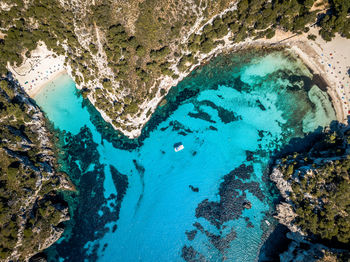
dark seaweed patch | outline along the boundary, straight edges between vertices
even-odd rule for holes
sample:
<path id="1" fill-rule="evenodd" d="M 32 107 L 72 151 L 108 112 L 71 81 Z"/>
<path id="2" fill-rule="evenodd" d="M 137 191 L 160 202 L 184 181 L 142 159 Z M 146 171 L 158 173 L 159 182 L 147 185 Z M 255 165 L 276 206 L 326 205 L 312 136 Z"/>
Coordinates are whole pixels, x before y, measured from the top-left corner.
<path id="1" fill-rule="evenodd" d="M 62 160 L 64 164 L 64 169 L 70 176 L 77 189 L 78 193 L 72 192 L 64 194 L 66 201 L 69 202 L 71 209 L 71 219 L 65 223 L 66 228 L 63 241 L 55 244 L 50 248 L 46 252 L 50 261 L 58 261 L 57 253 L 67 261 L 96 261 L 99 244 L 94 244 L 89 251 L 85 244 L 89 241 L 93 242 L 103 237 L 110 229 L 104 225 L 118 220 L 122 199 L 127 187 L 127 181 L 126 177 L 115 170 L 111 166 L 111 172 L 119 196 L 112 195 L 106 200 L 104 196 L 104 192 L 103 183 L 105 179 L 104 166 L 99 161 L 100 156 L 97 150 L 97 144 L 93 142 L 91 130 L 84 126 L 76 136 L 69 133 L 65 134 L 64 140 Z"/>
<path id="2" fill-rule="evenodd" d="M 258 130 L 258 136 L 261 138 L 256 141 L 262 141 L 263 138 L 269 136 L 271 137 L 272 135 L 270 131 Z M 260 147 L 262 146 L 260 145 L 259 145 Z"/>
<path id="3" fill-rule="evenodd" d="M 139 173 L 143 180 L 144 171 L 145 173 L 145 168 L 142 166 L 141 166 L 134 158 L 133 163 L 136 169 Z"/>
<path id="4" fill-rule="evenodd" d="M 194 225 L 199 231 L 207 236 L 209 240 L 216 249 L 222 254 L 224 254 L 225 249 L 229 248 L 230 244 L 230 242 L 234 240 L 236 237 L 236 233 L 234 229 L 232 228 L 225 236 L 221 230 L 219 235 L 215 234 L 212 233 L 207 230 L 205 230 L 201 224 L 197 223 L 194 224 Z"/>
<path id="5" fill-rule="evenodd" d="M 218 249 L 221 254 L 223 254 L 226 249 L 230 247 L 230 242 L 234 240 L 236 237 L 236 233 L 234 229 L 232 228 L 230 232 L 223 237 L 222 234 L 218 235 L 213 234 L 208 231 L 205 231 L 206 236 L 208 237 L 210 241 L 216 249 Z"/>
<path id="6" fill-rule="evenodd" d="M 247 89 L 248 87 L 248 85 L 242 81 L 240 77 L 237 77 L 233 79 L 233 85 L 234 89 L 235 89 L 240 92 L 244 89 Z"/>
<path id="7" fill-rule="evenodd" d="M 256 102 L 258 106 L 262 111 L 266 111 L 266 109 L 259 99 L 257 99 Z"/>
<path id="8" fill-rule="evenodd" d="M 251 209 L 251 203 L 246 198 L 246 191 L 248 191 L 262 201 L 264 200 L 264 195 L 257 182 L 251 182 L 245 183 L 235 177 L 239 177 L 242 179 L 249 179 L 252 172 L 254 172 L 252 165 L 247 166 L 243 164 L 223 177 L 223 181 L 220 185 L 219 190 L 220 201 L 210 201 L 206 199 L 199 203 L 195 211 L 196 218 L 203 218 L 207 220 L 219 230 L 219 234 L 215 233 L 215 234 L 205 229 L 199 222 L 195 222 L 193 225 L 197 230 L 206 235 L 211 244 L 224 256 L 225 251 L 230 247 L 230 242 L 236 238 L 236 233 L 233 228 L 227 233 L 223 232 L 226 227 L 225 223 L 231 220 L 237 219 L 241 216 L 244 209 Z M 185 246 L 188 257 L 193 258 L 189 254 L 194 255 L 194 250 Z M 253 225 L 249 220 L 249 218 L 245 218 L 248 227 L 253 227 Z M 188 260 L 192 262 L 196 260 Z"/>
<path id="9" fill-rule="evenodd" d="M 245 164 L 241 164 L 241 165 L 230 172 L 229 174 L 233 174 L 232 175 L 242 179 L 249 179 L 251 175 L 254 171 L 254 170 L 252 165 L 246 166 Z"/>
<path id="10" fill-rule="evenodd" d="M 188 128 L 187 128 L 182 124 L 178 121 L 176 119 L 175 121 L 171 121 L 169 122 L 169 126 L 172 126 L 172 131 L 182 131 L 188 133 L 193 133 L 193 131 Z"/>
<path id="11" fill-rule="evenodd" d="M 199 188 L 197 187 L 195 187 L 191 185 L 189 185 L 189 188 L 194 192 L 199 192 Z"/>
<path id="12" fill-rule="evenodd" d="M 270 73 L 269 79 L 274 79 L 278 78 L 283 79 L 287 79 L 291 83 L 287 87 L 289 91 L 296 91 L 303 90 L 307 92 L 309 91 L 314 84 L 312 79 L 310 77 L 303 75 L 297 75 L 293 74 L 293 72 L 289 70 L 279 70 L 275 72 L 271 74 Z M 300 82 L 302 82 L 301 86 Z"/>
<path id="13" fill-rule="evenodd" d="M 182 251 L 181 257 L 187 262 L 202 262 L 206 261 L 204 256 L 197 251 L 191 246 L 185 246 L 187 245 L 183 246 Z"/>
<path id="14" fill-rule="evenodd" d="M 197 103 L 200 105 L 204 105 L 209 106 L 214 109 L 218 111 L 218 115 L 222 122 L 226 124 L 235 121 L 242 120 L 242 117 L 240 116 L 236 116 L 236 114 L 235 113 L 224 108 L 220 106 L 218 106 L 214 103 L 212 101 L 206 100 L 204 100 Z"/>
<path id="15" fill-rule="evenodd" d="M 176 103 L 179 104 L 189 99 L 190 98 L 197 96 L 200 91 L 199 89 L 187 88 L 183 89 L 185 90 L 180 91 L 178 96 L 176 96 Z"/>
<path id="16" fill-rule="evenodd" d="M 145 185 L 144 180 L 144 176 L 145 168 L 142 166 L 134 159 L 133 162 L 135 167 L 139 174 L 142 187 L 142 191 L 139 198 L 136 207 L 137 205 L 136 211 L 139 206 L 142 200 L 144 192 Z"/>
<path id="17" fill-rule="evenodd" d="M 119 172 L 114 166 L 110 165 L 110 169 L 112 177 L 113 182 L 115 186 L 117 193 L 117 199 L 118 203 L 121 202 L 125 194 L 128 187 L 128 177 L 125 175 Z"/>
<path id="18" fill-rule="evenodd" d="M 241 215 L 244 208 L 244 204 L 246 200 L 246 193 L 243 191 L 247 190 L 262 201 L 263 201 L 264 197 L 263 193 L 260 188 L 258 183 L 256 182 L 243 183 L 241 180 L 235 179 L 234 173 L 230 172 L 229 174 L 225 175 L 224 180 L 220 185 L 219 192 L 220 198 L 219 202 L 210 201 L 206 199 L 201 202 L 196 209 L 196 217 L 198 218 L 203 217 L 219 229 L 220 229 L 223 224 L 224 223 L 234 219 L 238 219 Z"/>
<path id="19" fill-rule="evenodd" d="M 104 252 L 108 245 L 108 243 L 105 243 L 103 246 L 102 252 Z"/>
<path id="20" fill-rule="evenodd" d="M 201 119 L 208 122 L 212 123 L 216 123 L 215 121 L 211 120 L 211 116 L 207 113 L 202 111 L 198 111 L 198 113 L 195 113 L 189 112 L 188 115 L 189 116 L 193 118 Z"/>
<path id="21" fill-rule="evenodd" d="M 247 150 L 245 151 L 246 155 L 246 161 L 253 161 L 254 159 L 254 152 Z"/>
<path id="22" fill-rule="evenodd" d="M 188 239 L 188 240 L 192 241 L 195 237 L 197 233 L 197 230 L 192 230 L 190 231 L 186 231 L 185 233 Z"/>
<path id="23" fill-rule="evenodd" d="M 294 86 L 294 83 L 302 81 L 303 82 L 303 86 L 302 88 L 307 92 L 309 91 L 314 84 L 311 78 L 303 75 L 293 75 L 293 74 L 286 77 Z"/>
<path id="24" fill-rule="evenodd" d="M 198 222 L 196 222 L 192 225 L 199 230 L 199 231 L 204 232 L 204 227 Z"/>

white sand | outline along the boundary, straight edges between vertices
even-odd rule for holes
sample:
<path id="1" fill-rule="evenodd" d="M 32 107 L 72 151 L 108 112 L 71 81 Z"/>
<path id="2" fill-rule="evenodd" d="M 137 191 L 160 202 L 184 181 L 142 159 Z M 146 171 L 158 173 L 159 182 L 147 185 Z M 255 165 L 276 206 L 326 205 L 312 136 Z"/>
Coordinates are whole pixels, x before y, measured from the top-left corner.
<path id="1" fill-rule="evenodd" d="M 317 74 L 321 75 L 328 85 L 328 93 L 332 99 L 332 102 L 336 112 L 337 120 L 343 123 L 347 123 L 347 118 L 350 112 L 350 77 L 348 73 L 350 69 L 350 39 L 343 38 L 337 35 L 331 42 L 326 42 L 318 35 L 317 30 L 313 28 L 309 31 L 317 36 L 316 41 L 311 41 L 306 38 L 307 35 L 304 35 L 295 40 L 291 39 L 288 44 L 291 48 L 291 50 L 298 54 L 303 61 L 307 65 Z"/>
<path id="2" fill-rule="evenodd" d="M 222 52 L 238 50 L 248 46 L 261 45 L 267 46 L 274 45 L 282 45 L 288 48 L 300 57 L 308 67 L 312 69 L 315 74 L 321 75 L 328 85 L 327 91 L 331 98 L 336 114 L 338 121 L 345 123 L 350 112 L 350 75 L 347 73 L 350 68 L 350 40 L 337 36 L 330 42 L 325 42 L 318 34 L 317 29 L 313 28 L 308 32 L 318 36 L 315 42 L 306 38 L 308 34 L 296 35 L 277 30 L 275 37 L 271 39 L 247 40 L 244 42 L 236 44 L 232 43 L 225 38 L 226 45 L 217 47 L 208 54 L 201 56 L 197 65 L 193 65 L 192 69 L 213 56 Z M 64 62 L 64 56 L 57 56 L 52 52 L 47 50 L 45 44 L 40 43 L 37 49 L 32 52 L 32 56 L 28 59 L 19 67 L 8 67 L 20 84 L 29 95 L 33 97 L 49 82 L 59 75 L 66 72 L 71 73 L 69 66 L 65 69 Z M 156 108 L 158 104 L 163 98 L 158 92 L 157 96 L 150 101 L 145 101 L 140 106 L 143 112 L 140 117 L 128 119 L 128 123 L 132 126 L 132 131 L 120 130 L 126 135 L 132 138 L 139 136 L 144 125 L 148 120 L 150 116 L 145 116 L 149 109 L 153 112 Z M 168 77 L 161 78 L 159 86 L 167 90 L 174 86 L 185 77 L 188 73 L 180 73 L 179 79 L 172 79 Z M 103 112 L 99 110 L 103 118 L 108 122 L 112 122 L 110 118 Z M 93 104 L 93 99 L 89 97 Z"/>
<path id="3" fill-rule="evenodd" d="M 8 68 L 13 74 L 14 78 L 18 80 L 19 83 L 27 93 L 30 97 L 34 97 L 47 83 L 51 81 L 59 75 L 66 72 L 64 65 L 65 56 L 56 56 L 53 52 L 49 51 L 44 43 L 39 43 L 38 47 L 31 52 L 31 57 L 26 59 L 22 65 L 18 67 L 12 67 L 8 64 Z"/>
<path id="4" fill-rule="evenodd" d="M 296 35 L 290 32 L 285 32 L 280 30 L 276 30 L 276 34 L 272 39 L 252 40 L 248 40 L 246 44 L 260 44 L 268 46 L 284 46 L 299 57 L 314 73 L 319 75 L 324 79 L 328 86 L 327 91 L 332 100 L 332 103 L 335 110 L 338 122 L 347 123 L 347 119 L 350 114 L 350 76 L 348 72 L 350 69 L 350 39 L 343 38 L 338 35 L 329 42 L 324 41 L 318 33 L 318 28 L 311 28 L 309 32 L 301 35 Z M 314 41 L 307 39 L 308 34 L 313 34 L 317 36 L 316 40 Z"/>

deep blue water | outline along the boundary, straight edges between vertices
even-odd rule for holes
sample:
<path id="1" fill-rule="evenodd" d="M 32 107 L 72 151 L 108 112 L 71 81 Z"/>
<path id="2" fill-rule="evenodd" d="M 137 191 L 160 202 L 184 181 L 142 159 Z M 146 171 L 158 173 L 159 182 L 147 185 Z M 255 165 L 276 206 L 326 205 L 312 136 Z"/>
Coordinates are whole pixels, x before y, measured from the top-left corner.
<path id="1" fill-rule="evenodd" d="M 271 155 L 293 137 L 299 137 L 331 122 L 335 116 L 327 95 L 311 82 L 312 75 L 301 63 L 282 52 L 276 51 L 268 53 L 228 55 L 216 58 L 207 65 L 197 70 L 169 93 L 166 105 L 159 109 L 145 129 L 142 137 L 134 147 L 122 146 L 128 144 L 128 140 L 114 133 L 114 140 L 107 141 L 101 127 L 97 125 L 96 115 L 76 92 L 74 82 L 67 76 L 63 76 L 48 85 L 35 99 L 61 134 L 61 145 L 64 153 L 61 160 L 63 170 L 67 172 L 77 187 L 78 192 L 65 194 L 66 200 L 70 203 L 72 220 L 67 223 L 64 237 L 48 250 L 49 260 L 76 261 L 221 261 L 255 261 L 267 232 L 275 222 L 271 217 L 273 197 L 266 182 L 266 172 Z M 173 147 L 178 141 L 184 145 L 184 150 L 175 153 Z"/>

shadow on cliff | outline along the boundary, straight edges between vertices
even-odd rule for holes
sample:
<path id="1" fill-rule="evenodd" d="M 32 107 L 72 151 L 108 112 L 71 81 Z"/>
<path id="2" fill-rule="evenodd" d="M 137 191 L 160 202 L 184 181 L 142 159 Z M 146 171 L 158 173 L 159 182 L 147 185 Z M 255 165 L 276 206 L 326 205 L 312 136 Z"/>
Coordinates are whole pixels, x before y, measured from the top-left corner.
<path id="1" fill-rule="evenodd" d="M 272 164 L 278 159 L 295 152 L 299 153 L 309 151 L 314 145 L 318 141 L 324 138 L 327 133 L 339 132 L 343 132 L 350 128 L 350 117 L 348 117 L 348 124 L 346 125 L 337 121 L 332 121 L 328 128 L 324 129 L 321 125 L 312 132 L 301 138 L 300 137 L 296 138 L 292 138 L 289 143 L 284 146 L 279 150 L 273 153 L 271 160 Z"/>
<path id="2" fill-rule="evenodd" d="M 270 160 L 269 171 L 268 173 L 270 174 L 277 160 L 287 156 L 296 152 L 299 153 L 308 152 L 313 149 L 316 143 L 324 139 L 327 134 L 335 132 L 338 133 L 343 133 L 350 129 L 350 118 L 348 116 L 347 125 L 339 122 L 340 121 L 332 121 L 328 128 L 319 127 L 312 132 L 301 138 L 293 138 L 284 146 L 279 150 L 274 152 Z M 287 250 L 289 245 L 292 241 L 285 236 L 290 231 L 287 227 L 278 223 L 261 248 L 259 256 L 259 261 L 263 262 L 268 261 L 279 261 L 279 255 Z M 332 240 L 322 240 L 314 238 L 313 240 L 321 244 L 334 248 L 349 249 L 348 245 Z M 267 178 L 270 191 L 274 194 L 280 194 L 274 183 Z M 284 199 L 280 195 L 277 199 L 276 197 L 275 206 Z"/>

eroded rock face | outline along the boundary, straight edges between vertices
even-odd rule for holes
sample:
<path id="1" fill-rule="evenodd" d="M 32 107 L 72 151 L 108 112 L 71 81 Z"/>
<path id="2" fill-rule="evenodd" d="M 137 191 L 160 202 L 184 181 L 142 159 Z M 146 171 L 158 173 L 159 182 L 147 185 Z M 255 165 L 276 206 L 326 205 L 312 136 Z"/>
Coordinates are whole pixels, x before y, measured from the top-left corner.
<path id="1" fill-rule="evenodd" d="M 285 199 L 289 199 L 289 194 L 292 190 L 290 183 L 283 178 L 283 172 L 278 168 L 274 168 L 271 174 L 270 175 L 270 179 L 275 183 L 277 188 L 279 189 L 281 196 Z"/>
<path id="2" fill-rule="evenodd" d="M 57 190 L 74 190 L 72 185 L 64 173 L 57 172 L 57 161 L 53 141 L 53 134 L 49 131 L 45 117 L 40 110 L 16 84 L 7 79 L 1 79 L 0 102 L 1 107 L 0 114 L 0 153 L 1 157 L 0 164 L 0 204 L 1 208 L 0 223 L 0 255 L 2 260 L 25 261 L 35 254 L 47 248 L 60 238 L 64 230 L 61 223 L 69 219 L 69 213 L 67 203 L 58 195 Z"/>
<path id="3" fill-rule="evenodd" d="M 350 253 L 346 250 L 330 248 L 324 245 L 310 242 L 305 240 L 297 233 L 287 233 L 287 237 L 293 240 L 289 246 L 287 251 L 283 252 L 280 256 L 280 261 L 291 262 L 293 261 L 304 262 L 329 261 L 330 262 L 343 261 L 347 261 L 350 257 Z"/>
<path id="4" fill-rule="evenodd" d="M 348 196 L 349 192 L 349 137 L 350 133 L 349 127 L 333 124 L 327 130 L 315 134 L 314 138 L 309 141 L 305 138 L 300 142 L 305 142 L 305 149 L 286 155 L 280 160 L 276 160 L 276 165 L 269 177 L 277 186 L 283 199 L 276 207 L 277 214 L 275 217 L 281 224 L 286 225 L 291 232 L 287 233 L 287 237 L 292 240 L 288 250 L 280 255 L 281 261 L 345 261 L 349 260 L 349 219 L 348 208 L 350 201 Z M 334 249 L 335 247 L 344 249 Z"/>
<path id="5" fill-rule="evenodd" d="M 295 225 L 293 224 L 294 220 L 297 216 L 289 200 L 289 195 L 292 190 L 291 186 L 289 182 L 283 178 L 283 173 L 280 169 L 276 167 L 272 171 L 270 175 L 270 179 L 275 183 L 277 188 L 278 188 L 281 195 L 287 202 L 283 202 L 277 205 L 276 207 L 276 211 L 277 215 L 275 215 L 275 218 L 282 224 L 286 226 L 293 232 L 297 232 L 301 233 L 300 229 Z"/>
<path id="6" fill-rule="evenodd" d="M 297 216 L 297 215 L 294 211 L 291 205 L 287 203 L 283 202 L 283 203 L 277 205 L 276 208 L 277 215 L 275 217 L 280 223 L 286 226 L 293 232 L 300 232 L 300 230 L 297 226 L 293 224 L 294 220 Z"/>

